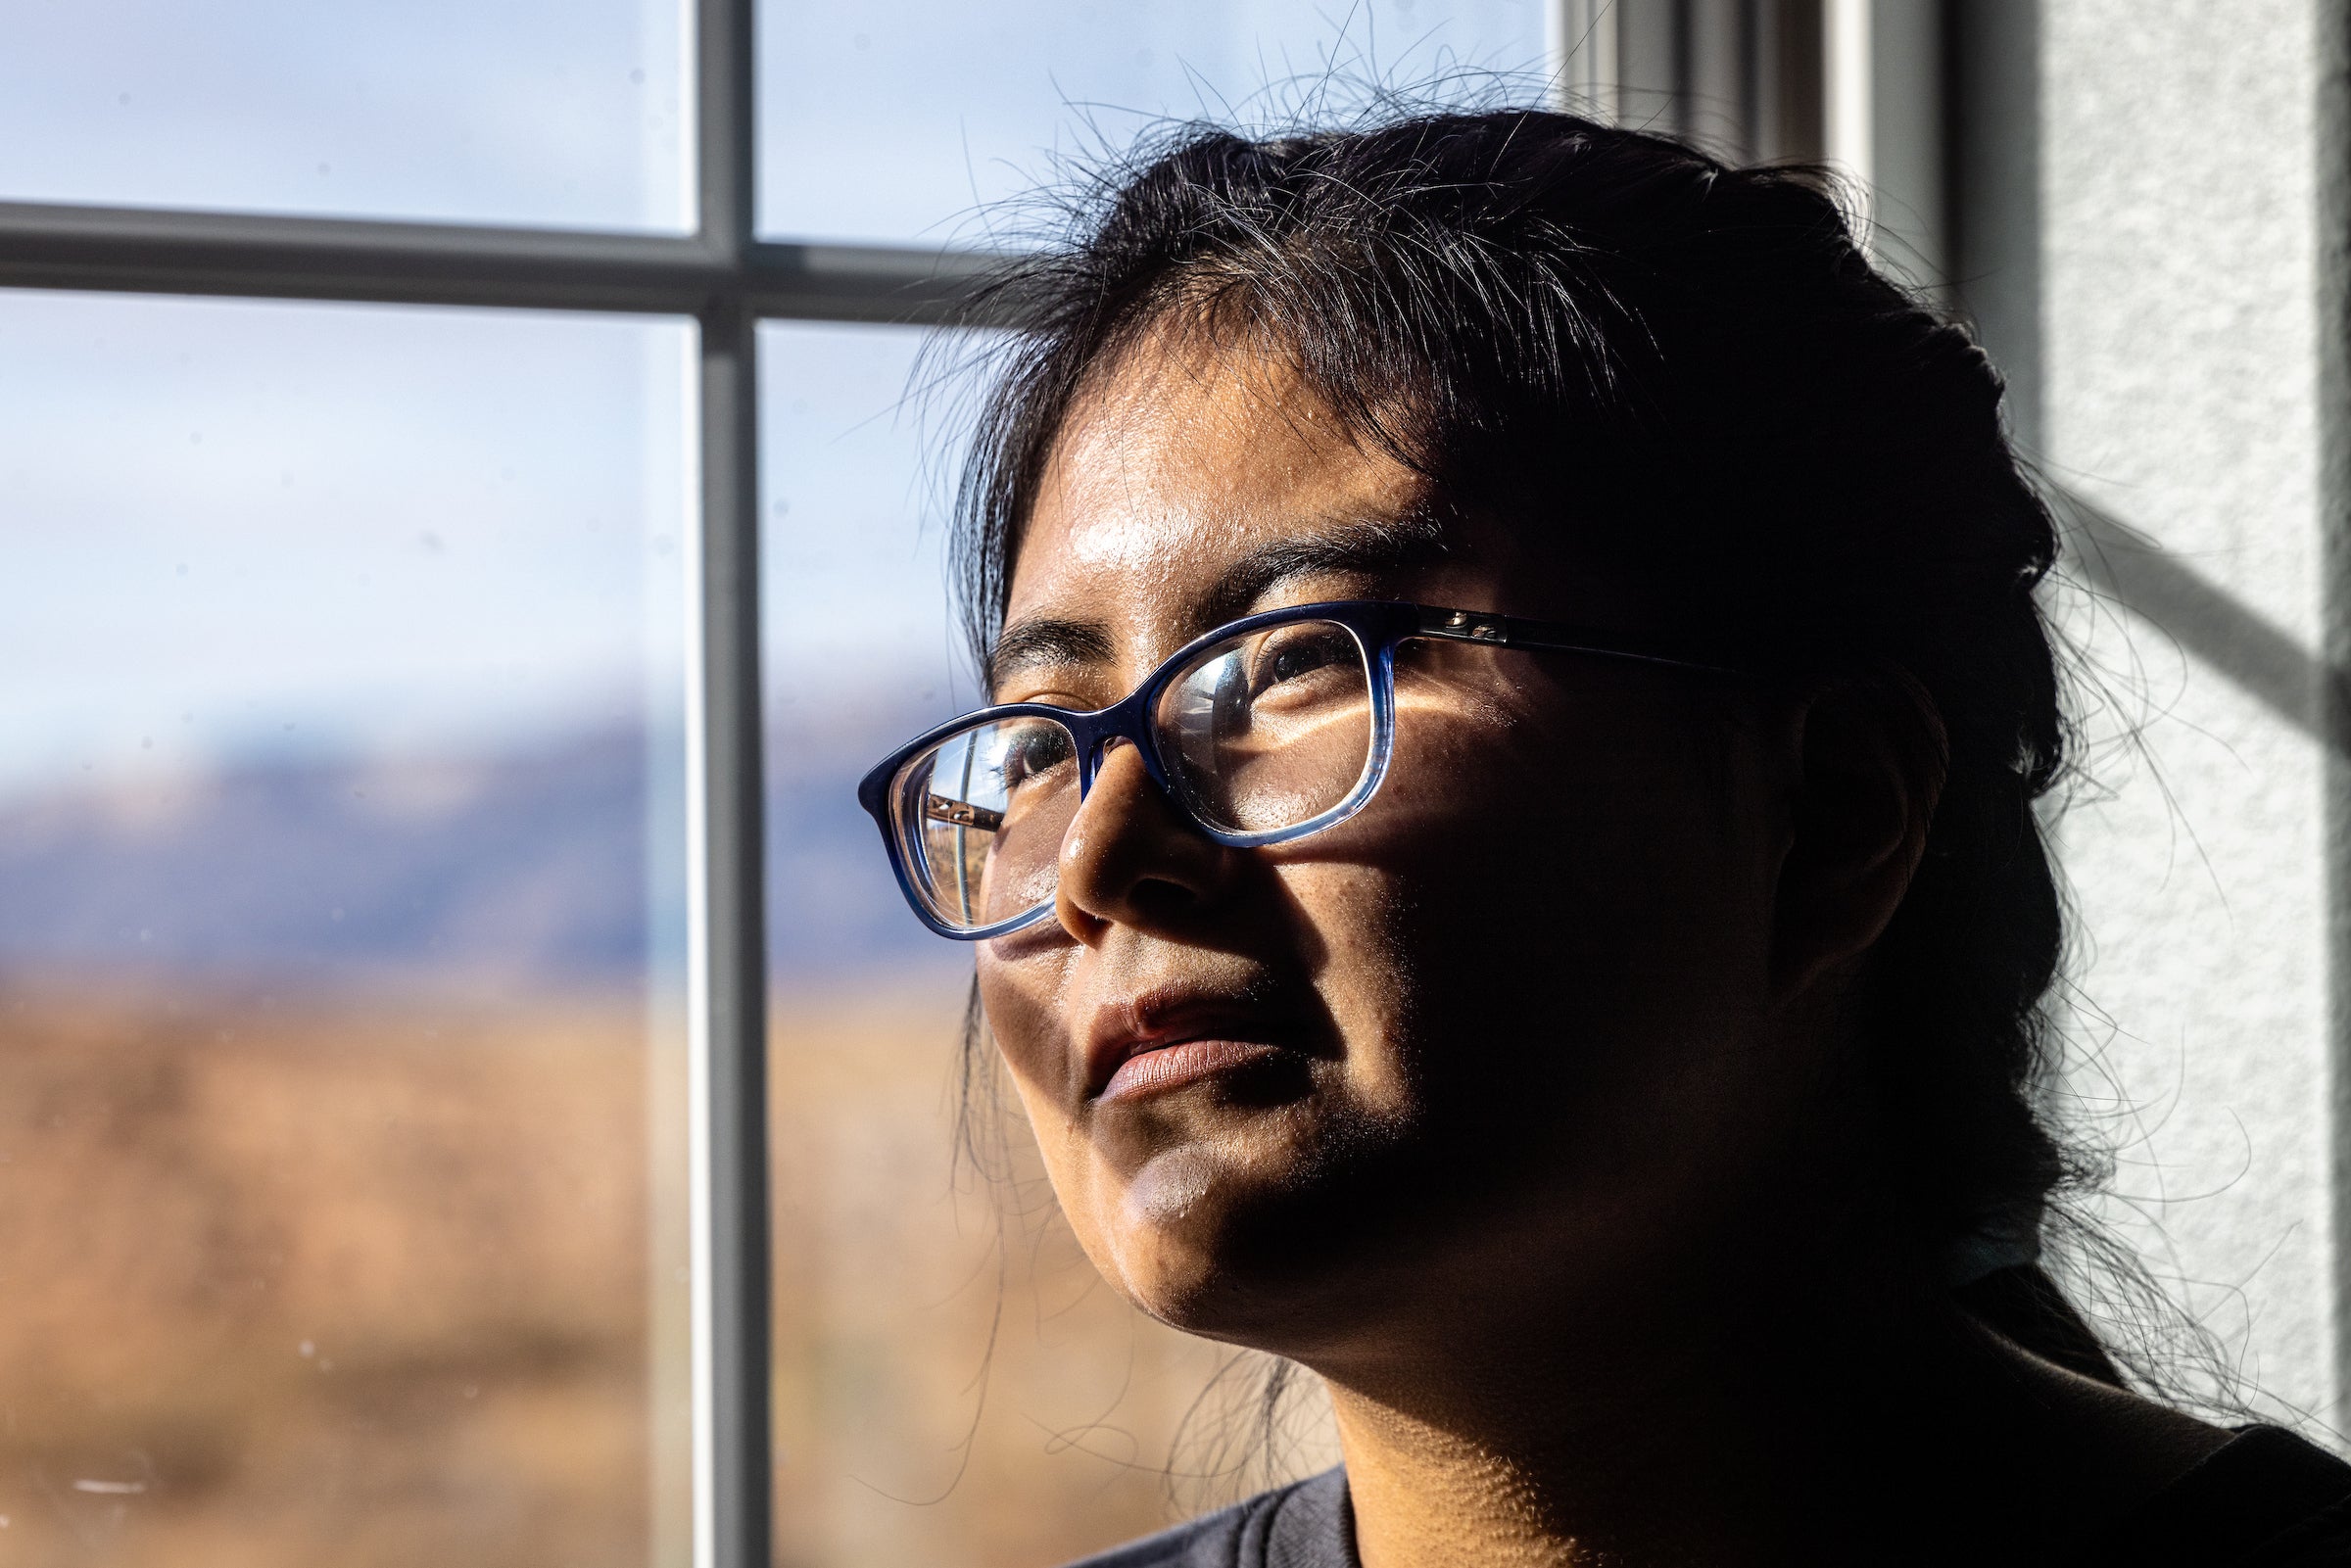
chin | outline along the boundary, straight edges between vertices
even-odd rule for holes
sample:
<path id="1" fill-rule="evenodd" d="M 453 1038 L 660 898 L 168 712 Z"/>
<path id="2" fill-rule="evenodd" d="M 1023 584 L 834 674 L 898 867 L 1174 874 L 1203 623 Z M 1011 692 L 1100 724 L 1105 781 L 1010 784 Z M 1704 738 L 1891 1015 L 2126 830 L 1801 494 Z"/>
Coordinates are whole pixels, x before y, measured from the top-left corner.
<path id="1" fill-rule="evenodd" d="M 1188 1142 L 1157 1152 L 1142 1162 L 1096 1219 L 1098 1245 L 1088 1245 L 1100 1268 L 1141 1310 L 1188 1332 L 1212 1334 L 1217 1302 L 1233 1291 L 1248 1271 L 1234 1245 L 1237 1214 L 1248 1208 L 1252 1189 L 1263 1189 L 1257 1173 L 1236 1168 L 1230 1152 L 1200 1142 Z"/>
<path id="2" fill-rule="evenodd" d="M 1353 1278 L 1363 1259 L 1391 1253 L 1395 1237 L 1366 1235 L 1362 1215 L 1378 1208 L 1346 1169 L 1315 1168 L 1312 1160 L 1240 1159 L 1229 1149 L 1192 1144 L 1165 1150 L 1145 1162 L 1127 1182 L 1087 1245 L 1101 1270 L 1137 1307 L 1170 1326 L 1203 1337 L 1287 1354 L 1310 1326 L 1318 1337 L 1362 1295 Z"/>

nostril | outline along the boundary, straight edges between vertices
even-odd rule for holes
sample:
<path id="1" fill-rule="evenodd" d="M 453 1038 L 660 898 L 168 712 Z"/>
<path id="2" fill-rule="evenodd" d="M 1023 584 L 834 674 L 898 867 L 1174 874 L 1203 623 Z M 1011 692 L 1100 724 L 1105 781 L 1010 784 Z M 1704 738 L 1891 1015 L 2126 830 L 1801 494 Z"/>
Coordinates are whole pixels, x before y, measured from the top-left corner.
<path id="1" fill-rule="evenodd" d="M 1197 907 L 1201 901 L 1199 892 L 1181 882 L 1160 878 L 1145 878 L 1134 882 L 1128 891 L 1128 901 L 1133 913 L 1147 920 L 1178 917 Z"/>

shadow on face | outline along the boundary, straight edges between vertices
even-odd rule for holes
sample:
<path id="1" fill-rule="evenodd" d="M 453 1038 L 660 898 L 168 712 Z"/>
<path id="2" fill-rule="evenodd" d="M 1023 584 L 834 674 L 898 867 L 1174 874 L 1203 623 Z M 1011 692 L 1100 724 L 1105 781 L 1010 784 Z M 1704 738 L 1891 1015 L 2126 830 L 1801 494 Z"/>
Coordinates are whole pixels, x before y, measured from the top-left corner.
<path id="1" fill-rule="evenodd" d="M 1791 747 L 1784 724 L 1707 676 L 1582 655 L 1413 641 L 1398 649 L 1393 763 L 1371 802 L 1337 828 L 1284 844 L 1232 850 L 1204 837 L 1153 784 L 1131 747 L 1115 746 L 1062 839 L 1054 919 L 982 947 L 981 993 L 1072 1224 L 1098 1267 L 1141 1307 L 1178 1326 L 1334 1367 L 1474 1323 L 1497 1333 L 1637 1310 L 1752 1219 L 1790 1155 L 1819 1069 L 1787 1043 L 1774 961 L 1775 903 L 1790 840 Z M 1058 441 L 1015 562 L 994 699 L 1096 708 L 1120 699 L 1185 641 L 1241 614 L 1339 598 L 1389 598 L 1631 629 L 1642 621 L 1628 594 L 1574 569 L 1572 547 L 1507 519 L 1454 514 L 1419 474 L 1351 437 L 1328 407 L 1273 358 L 1162 346 L 1140 350 L 1079 403 Z"/>

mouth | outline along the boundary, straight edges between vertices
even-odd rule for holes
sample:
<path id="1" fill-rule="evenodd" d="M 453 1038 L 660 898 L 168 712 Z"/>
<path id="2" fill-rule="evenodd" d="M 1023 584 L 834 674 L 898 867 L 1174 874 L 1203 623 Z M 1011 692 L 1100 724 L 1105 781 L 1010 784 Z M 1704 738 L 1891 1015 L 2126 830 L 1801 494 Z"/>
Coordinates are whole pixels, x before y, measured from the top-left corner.
<path id="1" fill-rule="evenodd" d="M 1129 1003 L 1103 1008 L 1086 1042 L 1086 1097 L 1097 1102 L 1125 1102 L 1162 1095 L 1224 1075 L 1244 1072 L 1291 1052 L 1272 1033 L 1261 1009 L 1228 1001 L 1149 993 Z"/>
<path id="2" fill-rule="evenodd" d="M 1103 1102 L 1127 1101 L 1174 1091 L 1215 1076 L 1259 1065 L 1280 1054 L 1283 1048 L 1265 1042 L 1219 1039 L 1194 1039 L 1144 1048 L 1122 1060 L 1095 1098 Z"/>

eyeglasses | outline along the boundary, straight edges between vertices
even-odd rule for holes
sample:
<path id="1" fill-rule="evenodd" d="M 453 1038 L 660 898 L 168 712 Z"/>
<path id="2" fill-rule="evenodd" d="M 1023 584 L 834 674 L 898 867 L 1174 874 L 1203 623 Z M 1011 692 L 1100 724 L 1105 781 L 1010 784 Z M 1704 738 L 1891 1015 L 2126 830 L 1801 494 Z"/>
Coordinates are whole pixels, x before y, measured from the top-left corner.
<path id="1" fill-rule="evenodd" d="M 858 800 L 880 827 L 899 883 L 916 914 L 938 935 L 972 941 L 1009 934 L 1046 918 L 1053 904 L 1062 840 L 1114 739 L 1133 744 L 1150 779 L 1202 834 L 1223 846 L 1257 847 L 1298 839 L 1344 822 L 1372 799 L 1388 768 L 1394 733 L 1395 650 L 1405 641 L 1430 639 L 1579 653 L 1710 671 L 1726 668 L 1688 642 L 1403 602 L 1353 600 L 1299 605 L 1245 617 L 1203 635 L 1170 657 L 1127 698 L 1092 713 L 1029 702 L 988 707 L 941 725 L 897 749 L 861 780 Z"/>

